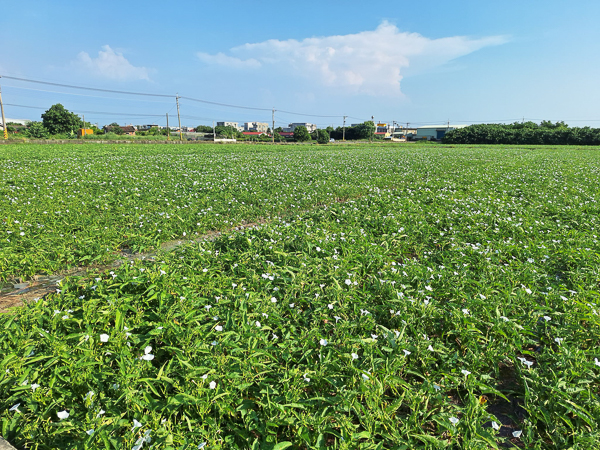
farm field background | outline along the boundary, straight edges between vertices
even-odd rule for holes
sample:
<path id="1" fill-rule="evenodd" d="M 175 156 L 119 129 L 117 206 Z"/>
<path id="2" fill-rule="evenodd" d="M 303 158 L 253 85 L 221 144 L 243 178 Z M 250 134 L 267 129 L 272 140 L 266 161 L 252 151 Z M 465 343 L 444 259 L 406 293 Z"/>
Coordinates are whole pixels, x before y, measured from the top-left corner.
<path id="1" fill-rule="evenodd" d="M 599 229 L 600 153 L 594 148 L 401 146 L 369 144 L 329 147 L 98 145 L 0 147 L 0 273 L 4 282 L 73 265 L 110 261 L 120 249 L 145 250 L 171 240 L 192 238 L 216 229 L 225 232 L 213 240 L 185 245 L 154 260 L 137 261 L 95 275 L 63 279 L 55 292 L 0 317 L 0 434 L 22 448 L 202 448 L 318 448 L 361 449 L 464 448 L 597 448 L 600 437 L 600 273 Z M 243 223 L 257 223 L 256 227 L 234 230 Z"/>

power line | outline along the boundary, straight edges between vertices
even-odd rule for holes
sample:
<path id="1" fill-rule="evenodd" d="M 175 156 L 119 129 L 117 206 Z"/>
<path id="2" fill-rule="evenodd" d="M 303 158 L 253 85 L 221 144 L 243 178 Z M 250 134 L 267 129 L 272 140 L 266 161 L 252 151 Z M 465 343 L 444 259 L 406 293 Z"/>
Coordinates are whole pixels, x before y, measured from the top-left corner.
<path id="1" fill-rule="evenodd" d="M 193 101 L 201 103 L 209 104 L 227 107 L 243 109 L 254 110 L 267 111 L 271 111 L 271 109 L 269 108 L 265 108 L 251 107 L 235 105 L 228 104 L 198 99 L 193 98 L 184 96 L 180 96 L 179 98 Z"/>
<path id="2" fill-rule="evenodd" d="M 53 86 L 64 87 L 75 89 L 88 90 L 102 92 L 114 93 L 130 95 L 161 97 L 171 98 L 175 96 L 172 95 L 147 93 L 145 93 L 115 90 L 87 87 L 59 83 L 42 81 L 10 76 L 4 75 L 0 77 L 3 78 L 27 82 L 40 84 Z"/>
<path id="3" fill-rule="evenodd" d="M 126 113 L 107 112 L 91 111 L 87 111 L 74 109 L 74 112 L 90 114 L 94 114 L 115 115 L 120 116 L 153 117 L 162 117 L 164 114 L 160 114 Z M 6 103 L 6 105 L 17 107 L 25 108 L 42 110 L 46 110 L 48 108 L 42 107 L 30 106 L 26 105 L 22 105 Z"/>
<path id="4" fill-rule="evenodd" d="M 38 92 L 55 93 L 65 95 L 69 95 L 76 96 L 96 98 L 106 99 L 121 100 L 126 100 L 123 98 L 102 96 L 98 95 L 92 95 L 79 93 L 58 91 L 54 90 L 38 89 L 19 86 L 4 85 L 4 87 L 8 87 L 14 89 L 18 89 L 34 91 Z M 152 100 L 144 99 L 143 102 L 164 103 L 172 104 L 169 102 L 158 100 Z M 131 99 L 126 99 L 129 101 Z"/>

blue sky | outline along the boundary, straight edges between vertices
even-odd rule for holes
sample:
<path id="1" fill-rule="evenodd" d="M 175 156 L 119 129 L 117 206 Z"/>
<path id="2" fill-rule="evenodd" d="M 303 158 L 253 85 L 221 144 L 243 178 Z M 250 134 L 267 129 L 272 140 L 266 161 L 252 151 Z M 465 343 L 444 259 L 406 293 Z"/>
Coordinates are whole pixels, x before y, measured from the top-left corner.
<path id="1" fill-rule="evenodd" d="M 0 16 L 0 75 L 116 90 L 168 94 L 174 98 L 128 96 L 28 83 L 4 78 L 0 79 L 7 117 L 39 120 L 40 113 L 58 101 L 73 112 L 85 112 L 86 119 L 101 124 L 116 122 L 122 124 L 165 123 L 165 112 L 173 122 L 176 116 L 175 95 L 221 103 L 276 110 L 276 126 L 305 121 L 339 127 L 345 114 L 350 124 L 375 117 L 376 121 L 418 124 L 490 122 L 521 120 L 565 120 L 573 126 L 600 126 L 600 57 L 600 1 L 527 0 L 494 2 L 424 0 L 419 2 L 395 1 L 370 6 L 357 0 L 307 1 L 300 4 L 269 1 L 255 2 L 127 2 L 105 1 L 95 7 L 72 1 L 49 2 L 33 0 L 24 5 L 8 1 Z M 219 106 L 181 99 L 182 125 L 193 126 L 219 120 L 271 122 L 271 112 Z"/>

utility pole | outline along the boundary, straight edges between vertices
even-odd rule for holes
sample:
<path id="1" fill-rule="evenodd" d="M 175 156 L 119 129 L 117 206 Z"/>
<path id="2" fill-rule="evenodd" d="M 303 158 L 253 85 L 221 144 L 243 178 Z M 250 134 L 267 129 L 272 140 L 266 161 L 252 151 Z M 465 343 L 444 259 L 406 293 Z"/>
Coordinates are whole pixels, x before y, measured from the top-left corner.
<path id="1" fill-rule="evenodd" d="M 213 141 L 216 141 L 216 134 L 215 127 L 215 123 L 213 120 L 212 124 L 213 130 Z"/>
<path id="2" fill-rule="evenodd" d="M 179 102 L 179 97 L 177 94 L 176 98 L 177 108 L 178 117 L 179 131 L 180 137 L 180 141 L 182 141 L 182 134 L 180 117 Z"/>
<path id="3" fill-rule="evenodd" d="M 343 141 L 345 141 L 345 124 L 346 118 L 349 116 L 343 116 Z"/>
<path id="4" fill-rule="evenodd" d="M 273 106 L 272 115 L 272 142 L 274 145 L 274 141 L 275 125 L 274 127 L 275 123 L 274 116 L 275 109 Z"/>
<path id="5" fill-rule="evenodd" d="M 169 122 L 168 113 L 166 113 L 166 119 L 167 137 L 167 141 L 170 141 L 170 133 Z"/>
<path id="6" fill-rule="evenodd" d="M 369 133 L 369 142 L 372 142 L 373 133 Z M 374 116 L 371 116 L 371 120 L 375 127 Z M 375 129 L 376 131 L 376 128 Z"/>
<path id="7" fill-rule="evenodd" d="M 83 113 L 82 115 L 83 121 L 82 134 L 81 138 L 83 139 L 86 131 L 85 119 L 85 115 Z"/>
<path id="8" fill-rule="evenodd" d="M 1 86 L 0 89 L 0 107 L 2 120 L 3 130 L 3 134 L 4 140 L 7 140 L 8 138 L 7 127 L 4 112 L 2 100 L 1 91 Z"/>

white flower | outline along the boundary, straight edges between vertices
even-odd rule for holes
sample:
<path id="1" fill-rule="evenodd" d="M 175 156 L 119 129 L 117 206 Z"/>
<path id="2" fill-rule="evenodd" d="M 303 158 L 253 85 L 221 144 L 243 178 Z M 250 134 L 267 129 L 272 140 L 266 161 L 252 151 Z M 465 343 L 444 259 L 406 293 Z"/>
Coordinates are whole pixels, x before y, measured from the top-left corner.
<path id="1" fill-rule="evenodd" d="M 154 359 L 154 355 L 152 354 L 146 354 L 142 356 L 141 359 L 146 361 L 150 361 Z"/>
<path id="2" fill-rule="evenodd" d="M 109 335 L 107 334 L 101 334 L 100 337 L 101 342 L 105 342 L 104 343 L 108 342 L 109 338 Z"/>
<path id="3" fill-rule="evenodd" d="M 462 369 L 461 372 L 463 375 L 467 376 L 471 374 L 472 373 L 466 370 Z"/>
<path id="4" fill-rule="evenodd" d="M 338 316 L 334 316 L 334 319 L 336 320 L 336 324 L 340 319 L 341 321 L 341 317 Z"/>
<path id="5" fill-rule="evenodd" d="M 63 420 L 69 417 L 70 414 L 65 410 L 58 412 L 57 415 L 60 420 Z"/>
<path id="6" fill-rule="evenodd" d="M 142 426 L 142 424 L 135 419 L 133 419 L 133 426 L 131 430 L 132 431 L 133 431 L 137 428 Z"/>
<path id="7" fill-rule="evenodd" d="M 18 408 L 20 405 L 20 403 L 18 403 L 14 405 L 9 409 L 9 412 L 15 411 L 19 412 L 18 409 Z"/>
<path id="8" fill-rule="evenodd" d="M 366 374 L 364 373 L 361 375 L 364 381 L 365 379 L 365 381 L 369 380 L 369 378 L 368 373 L 369 375 L 368 371 Z"/>
<path id="9" fill-rule="evenodd" d="M 434 389 L 437 391 L 439 391 L 441 388 L 439 385 L 435 384 L 433 384 Z"/>
<path id="10" fill-rule="evenodd" d="M 92 434 L 93 436 L 94 430 L 95 429 L 89 429 L 91 430 L 87 430 L 86 433 L 87 434 L 91 436 Z"/>
<path id="11" fill-rule="evenodd" d="M 261 323 L 258 321 L 255 322 L 256 327 L 261 328 Z"/>
<path id="12" fill-rule="evenodd" d="M 411 352 L 405 349 L 403 349 L 403 351 L 405 355 L 405 356 L 409 356 L 411 353 Z"/>
<path id="13" fill-rule="evenodd" d="M 506 322 L 509 322 L 509 319 L 508 318 L 504 316 L 500 316 L 500 318 Z"/>
<path id="14" fill-rule="evenodd" d="M 352 283 L 353 282 L 349 279 L 346 279 L 345 282 L 346 285 L 351 285 Z"/>
<path id="15" fill-rule="evenodd" d="M 525 288 L 526 293 L 528 294 L 532 294 L 532 293 L 531 289 L 527 288 Z"/>
<path id="16" fill-rule="evenodd" d="M 433 349 L 432 345 L 429 345 L 427 349 L 429 351 L 434 351 L 434 347 Z"/>
<path id="17" fill-rule="evenodd" d="M 430 286 L 425 286 L 425 289 L 429 291 L 433 291 L 433 288 Z"/>
<path id="18" fill-rule="evenodd" d="M 551 317 L 547 316 L 543 316 L 544 320 L 546 321 L 550 321 L 551 319 Z"/>
<path id="19" fill-rule="evenodd" d="M 358 354 L 354 353 L 352 353 L 351 356 L 353 360 L 354 360 L 359 358 Z"/>
<path id="20" fill-rule="evenodd" d="M 328 341 L 324 339 L 321 339 L 319 342 L 321 346 L 326 346 L 328 343 Z"/>
<path id="21" fill-rule="evenodd" d="M 522 432 L 522 430 L 517 430 L 512 433 L 515 438 L 519 438 L 521 436 Z"/>
<path id="22" fill-rule="evenodd" d="M 333 304 L 329 304 L 327 305 L 330 310 L 332 310 L 334 308 Z"/>
<path id="23" fill-rule="evenodd" d="M 205 268 L 201 271 L 204 273 L 205 273 L 209 270 Z"/>
<path id="24" fill-rule="evenodd" d="M 203 442 L 199 444 L 198 448 L 199 450 L 203 448 L 207 445 L 207 442 Z"/>
<path id="25" fill-rule="evenodd" d="M 482 300 L 485 300 L 487 297 L 485 295 L 481 294 L 479 294 L 479 295 Z"/>
<path id="26" fill-rule="evenodd" d="M 305 373 L 303 378 L 305 382 L 310 382 L 310 378 L 307 377 L 307 373 L 306 375 Z"/>
<path id="27" fill-rule="evenodd" d="M 221 330 L 222 332 L 223 328 L 221 325 L 217 325 L 215 328 L 215 330 L 220 332 Z"/>
<path id="28" fill-rule="evenodd" d="M 35 383 L 31 385 L 32 392 L 33 391 L 35 392 L 36 389 L 40 387 L 40 385 Z"/>
<path id="29" fill-rule="evenodd" d="M 596 366 L 600 366 L 600 362 L 597 357 L 596 359 L 595 357 L 594 362 L 594 363 Z"/>
<path id="30" fill-rule="evenodd" d="M 558 338 L 558 337 L 554 339 L 556 343 L 560 345 L 564 339 L 565 338 Z"/>
<path id="31" fill-rule="evenodd" d="M 375 334 L 371 334 L 372 339 L 376 340 L 378 337 L 379 336 Z"/>
<path id="32" fill-rule="evenodd" d="M 209 384 L 209 388 L 214 390 L 216 387 L 217 383 L 215 381 L 211 381 Z"/>
<path id="33" fill-rule="evenodd" d="M 462 308 L 462 312 L 466 315 L 469 315 L 470 313 L 468 309 L 464 308 L 463 310 Z"/>
<path id="34" fill-rule="evenodd" d="M 289 306 L 290 308 L 294 308 L 295 304 L 296 303 L 290 303 Z"/>
<path id="35" fill-rule="evenodd" d="M 491 425 L 494 430 L 498 430 L 500 429 L 500 425 L 499 425 L 494 421 L 492 421 Z"/>
<path id="36" fill-rule="evenodd" d="M 208 375 L 209 374 L 206 374 L 201 377 L 201 378 L 205 380 L 207 379 Z"/>
<path id="37" fill-rule="evenodd" d="M 450 416 L 449 421 L 454 425 L 458 424 L 459 420 L 459 419 L 455 417 L 451 417 Z"/>
<path id="38" fill-rule="evenodd" d="M 277 303 L 277 299 L 274 297 L 272 297 L 271 300 L 272 303 Z"/>

